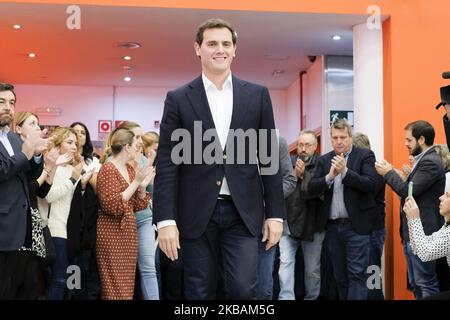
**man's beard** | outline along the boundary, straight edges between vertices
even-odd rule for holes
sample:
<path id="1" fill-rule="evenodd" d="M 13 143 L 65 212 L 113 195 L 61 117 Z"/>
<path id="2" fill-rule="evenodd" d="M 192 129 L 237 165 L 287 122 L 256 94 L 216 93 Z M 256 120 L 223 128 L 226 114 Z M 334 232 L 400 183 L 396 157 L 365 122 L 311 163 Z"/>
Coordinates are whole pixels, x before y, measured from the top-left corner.
<path id="1" fill-rule="evenodd" d="M 0 115 L 0 127 L 3 127 L 7 125 L 9 126 L 11 123 L 13 119 L 11 114 L 7 113 L 5 113 Z"/>
<path id="2" fill-rule="evenodd" d="M 413 149 L 412 149 L 410 153 L 412 156 L 416 156 L 420 154 L 421 152 L 422 154 L 422 151 L 419 145 L 417 143 Z"/>
<path id="3" fill-rule="evenodd" d="M 307 155 L 309 154 L 304 153 L 300 153 L 299 156 L 300 159 L 304 162 L 306 162 L 310 160 L 311 156 Z"/>

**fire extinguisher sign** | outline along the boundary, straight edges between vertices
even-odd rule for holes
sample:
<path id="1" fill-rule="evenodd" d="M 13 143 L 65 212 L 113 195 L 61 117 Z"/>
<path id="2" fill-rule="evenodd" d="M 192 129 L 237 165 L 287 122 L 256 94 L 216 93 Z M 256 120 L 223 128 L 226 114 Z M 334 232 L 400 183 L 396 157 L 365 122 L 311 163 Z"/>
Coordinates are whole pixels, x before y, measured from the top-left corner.
<path id="1" fill-rule="evenodd" d="M 99 120 L 98 123 L 98 133 L 110 133 L 111 131 L 112 125 L 112 121 L 110 120 Z"/>

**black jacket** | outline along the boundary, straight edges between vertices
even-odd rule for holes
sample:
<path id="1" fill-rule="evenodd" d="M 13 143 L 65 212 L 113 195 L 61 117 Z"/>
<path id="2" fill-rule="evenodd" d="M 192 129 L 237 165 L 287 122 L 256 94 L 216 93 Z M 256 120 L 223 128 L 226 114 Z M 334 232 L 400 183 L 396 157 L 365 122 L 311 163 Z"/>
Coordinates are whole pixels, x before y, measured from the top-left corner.
<path id="1" fill-rule="evenodd" d="M 385 176 L 386 181 L 401 198 L 401 209 L 403 209 L 404 201 L 408 194 L 408 183 L 413 180 L 413 196 L 420 210 L 420 216 L 425 234 L 430 235 L 441 228 L 444 222 L 443 218 L 439 212 L 439 197 L 444 193 L 445 185 L 445 173 L 442 161 L 433 148 L 428 149 L 421 159 L 417 162 L 413 170 L 409 176 L 406 182 L 402 180 L 398 174 L 393 170 L 389 171 Z M 401 210 L 401 221 L 400 232 L 403 241 L 409 241 L 409 235 L 406 217 L 405 213 Z"/>
<path id="2" fill-rule="evenodd" d="M 314 154 L 309 163 L 305 167 L 305 171 L 302 179 L 298 179 L 295 191 L 286 199 L 287 215 L 287 221 L 290 233 L 292 237 L 307 241 L 313 241 L 314 232 L 324 231 L 327 220 L 327 216 L 323 210 L 323 195 L 322 198 L 309 192 L 308 185 L 315 171 L 318 155 Z M 295 167 L 297 156 L 295 155 L 291 157 L 292 165 Z"/>
<path id="3" fill-rule="evenodd" d="M 90 249 L 95 250 L 96 236 L 96 231 L 98 211 L 97 197 L 92 187 L 88 184 L 85 191 L 82 192 L 80 183 L 78 183 L 71 202 L 71 206 L 67 224 L 67 245 L 69 258 L 72 258 L 79 254 L 81 251 Z"/>
<path id="4" fill-rule="evenodd" d="M 375 222 L 378 214 L 378 209 L 374 197 L 376 190 L 376 183 L 378 175 L 374 168 L 375 156 L 371 150 L 360 148 L 354 146 L 348 157 L 347 164 L 348 169 L 345 177 L 342 181 L 344 188 L 344 201 L 350 220 L 351 225 L 354 231 L 362 235 L 369 235 L 374 229 Z M 335 156 L 335 152 L 331 151 L 318 159 L 315 173 L 309 185 L 310 193 L 318 195 L 324 192 L 324 211 L 328 218 L 330 216 L 331 204 L 333 193 L 333 185 L 330 186 L 326 183 L 325 176 L 329 173 L 331 165 L 331 159 Z"/>
<path id="5" fill-rule="evenodd" d="M 222 181 L 225 175 L 233 202 L 243 221 L 252 235 L 256 236 L 261 234 L 264 218 L 286 218 L 281 175 L 279 171 L 272 174 L 259 174 L 259 168 L 270 167 L 260 161 L 259 165 L 251 163 L 256 151 L 262 155 L 262 138 L 258 144 L 258 150 L 250 150 L 247 142 L 243 153 L 225 151 L 220 156 L 228 159 L 224 164 L 215 163 L 207 164 L 202 159 L 201 164 L 196 164 L 196 154 L 208 152 L 209 141 L 198 141 L 197 136 L 209 129 L 216 129 L 209 106 L 201 76 L 188 84 L 167 94 L 160 129 L 160 137 L 154 189 L 153 218 L 155 223 L 170 219 L 176 221 L 181 238 L 194 239 L 203 234 L 213 213 L 221 187 Z M 233 110 L 230 129 L 257 132 L 275 129 L 271 100 L 267 88 L 241 80 L 233 76 L 232 80 L 233 90 Z M 179 141 L 172 141 L 172 135 L 178 129 L 184 129 L 193 139 L 182 139 L 193 152 L 182 151 L 189 161 L 179 164 L 172 162 L 172 151 L 179 152 Z M 268 153 L 272 154 L 271 145 L 268 141 L 263 145 Z M 246 164 L 241 164 L 238 155 L 245 156 Z M 200 120 L 202 130 L 194 129 Z M 237 147 L 237 137 L 233 144 Z M 201 152 L 197 152 L 197 146 Z"/>

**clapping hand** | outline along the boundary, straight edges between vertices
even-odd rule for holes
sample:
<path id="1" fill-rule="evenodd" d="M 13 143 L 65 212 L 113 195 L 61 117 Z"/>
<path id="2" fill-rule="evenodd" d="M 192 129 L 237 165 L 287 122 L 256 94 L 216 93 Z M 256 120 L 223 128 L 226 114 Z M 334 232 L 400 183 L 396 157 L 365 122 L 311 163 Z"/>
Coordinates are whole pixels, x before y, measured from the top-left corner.
<path id="1" fill-rule="evenodd" d="M 384 177 L 389 171 L 393 169 L 393 167 L 390 163 L 385 160 L 383 160 L 375 162 L 375 168 L 378 174 Z"/>
<path id="2" fill-rule="evenodd" d="M 332 167 L 334 167 L 337 173 L 337 174 L 341 174 L 345 171 L 346 167 L 346 162 L 345 158 L 343 154 L 339 155 L 334 156 L 332 160 L 331 159 Z"/>
<path id="3" fill-rule="evenodd" d="M 301 178 L 305 170 L 305 163 L 300 159 L 299 158 L 296 162 L 295 169 L 295 175 L 299 178 Z"/>
<path id="4" fill-rule="evenodd" d="M 94 168 L 89 170 L 82 175 L 81 180 L 82 189 L 84 190 L 92 177 L 94 172 Z"/>

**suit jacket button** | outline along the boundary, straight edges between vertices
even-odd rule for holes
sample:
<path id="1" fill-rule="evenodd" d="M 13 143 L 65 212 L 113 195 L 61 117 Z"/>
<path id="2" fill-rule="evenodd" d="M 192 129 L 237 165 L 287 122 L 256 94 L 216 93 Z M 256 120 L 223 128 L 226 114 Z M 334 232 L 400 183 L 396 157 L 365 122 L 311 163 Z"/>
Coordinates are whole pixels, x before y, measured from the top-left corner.
<path id="1" fill-rule="evenodd" d="M 224 161 L 225 160 L 227 159 L 227 155 L 225 153 L 223 156 Z"/>
<path id="2" fill-rule="evenodd" d="M 221 186 L 221 181 L 216 181 L 217 186 Z"/>

